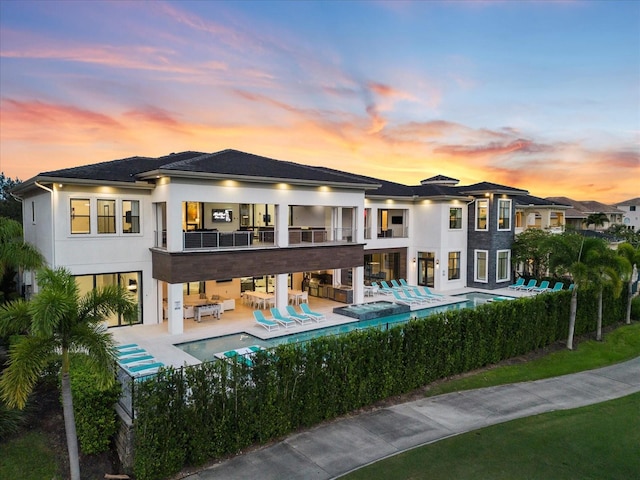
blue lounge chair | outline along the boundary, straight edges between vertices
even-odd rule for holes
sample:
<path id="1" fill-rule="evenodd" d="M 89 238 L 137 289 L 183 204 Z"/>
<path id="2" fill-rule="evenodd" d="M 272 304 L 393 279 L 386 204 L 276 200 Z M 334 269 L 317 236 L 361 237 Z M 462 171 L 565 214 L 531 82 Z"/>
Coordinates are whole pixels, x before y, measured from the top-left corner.
<path id="1" fill-rule="evenodd" d="M 508 286 L 507 288 L 516 290 L 525 285 L 525 281 L 524 277 L 520 277 L 514 284 Z"/>
<path id="2" fill-rule="evenodd" d="M 238 353 L 236 350 L 231 350 L 223 353 L 224 358 L 237 361 L 239 363 L 241 363 L 251 367 L 253 364 L 252 360 L 247 356 L 243 354 Z"/>
<path id="3" fill-rule="evenodd" d="M 397 280 L 393 279 L 391 280 L 392 288 L 393 288 L 397 290 L 404 290 L 405 286 L 404 288 Z"/>
<path id="4" fill-rule="evenodd" d="M 149 362 L 147 363 L 143 363 L 129 366 L 125 366 L 125 369 L 131 373 L 145 374 L 151 372 L 146 372 L 153 370 L 158 371 L 156 370 L 164 366 L 164 364 L 160 362 Z"/>
<path id="5" fill-rule="evenodd" d="M 259 310 L 254 310 L 253 313 L 256 323 L 260 325 L 269 331 L 276 330 L 279 328 L 279 325 L 275 322 L 266 318 L 263 313 Z"/>
<path id="6" fill-rule="evenodd" d="M 401 304 L 410 306 L 415 305 L 419 305 L 421 302 L 417 300 L 411 299 L 406 297 L 402 297 L 398 291 L 393 291 L 393 293 L 394 301 Z"/>
<path id="7" fill-rule="evenodd" d="M 308 304 L 304 303 L 303 303 L 299 305 L 301 309 L 304 314 L 309 316 L 316 321 L 320 322 L 327 319 L 324 315 L 317 312 L 311 310 Z"/>
<path id="8" fill-rule="evenodd" d="M 535 279 L 530 279 L 528 283 L 525 285 L 518 287 L 517 290 L 522 291 L 530 291 L 534 288 L 536 288 L 537 282 L 537 280 Z"/>
<path id="9" fill-rule="evenodd" d="M 550 282 L 546 280 L 543 280 L 539 286 L 532 289 L 531 291 L 535 292 L 536 293 L 542 293 L 547 291 L 550 290 L 549 286 Z"/>
<path id="10" fill-rule="evenodd" d="M 117 352 L 117 355 L 118 359 L 121 359 L 137 355 L 145 354 L 147 353 L 145 349 L 139 348 L 134 348 L 136 349 L 131 349 L 119 352 Z"/>
<path id="11" fill-rule="evenodd" d="M 286 305 L 286 310 L 288 317 L 293 319 L 302 325 L 310 323 L 314 320 L 310 316 L 299 313 L 296 311 L 293 305 Z"/>
<path id="12" fill-rule="evenodd" d="M 139 345 L 134 343 L 129 344 L 115 346 L 117 351 L 121 351 L 139 348 Z"/>
<path id="13" fill-rule="evenodd" d="M 124 366 L 125 365 L 129 365 L 134 364 L 140 362 L 148 362 L 149 360 L 153 360 L 154 358 L 153 356 L 146 354 L 148 355 L 143 355 L 133 356 L 121 359 L 118 360 L 118 363 Z"/>
<path id="14" fill-rule="evenodd" d="M 277 307 L 271 307 L 270 310 L 272 316 L 275 321 L 286 328 L 292 327 L 296 327 L 296 321 L 290 318 L 283 315 Z"/>
<path id="15" fill-rule="evenodd" d="M 431 295 L 429 295 L 423 292 L 416 286 L 417 287 L 413 287 L 413 293 L 416 297 L 425 299 L 429 302 L 433 302 L 437 300 L 437 298 Z"/>
<path id="16" fill-rule="evenodd" d="M 411 289 L 407 288 L 408 289 L 398 292 L 400 294 L 401 298 L 406 298 L 417 301 L 421 304 L 423 304 L 430 303 L 430 299 L 423 295 L 423 296 L 418 295 L 414 293 Z"/>
<path id="17" fill-rule="evenodd" d="M 555 292 L 563 290 L 564 286 L 563 282 L 556 282 L 552 289 L 550 289 L 551 292 Z"/>
<path id="18" fill-rule="evenodd" d="M 446 296 L 443 295 L 434 293 L 430 290 L 428 286 L 422 286 L 423 291 L 428 295 L 429 295 L 437 299 L 442 299 Z"/>
<path id="19" fill-rule="evenodd" d="M 411 288 L 414 286 L 409 284 L 408 283 L 405 279 L 399 279 L 399 281 L 400 285 L 406 289 L 407 288 Z"/>
<path id="20" fill-rule="evenodd" d="M 390 287 L 386 281 L 381 281 L 380 284 L 380 288 L 379 293 L 381 293 L 385 295 L 390 295 L 395 291 L 391 286 Z"/>

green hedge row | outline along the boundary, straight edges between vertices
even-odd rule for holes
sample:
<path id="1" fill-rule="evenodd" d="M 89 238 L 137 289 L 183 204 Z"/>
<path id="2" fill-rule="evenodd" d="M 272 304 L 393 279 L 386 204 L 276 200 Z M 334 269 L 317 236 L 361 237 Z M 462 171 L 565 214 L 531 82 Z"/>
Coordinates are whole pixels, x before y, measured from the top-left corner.
<path id="1" fill-rule="evenodd" d="M 134 473 L 139 480 L 164 479 L 188 465 L 197 465 L 238 452 L 252 445 L 268 442 L 300 428 L 315 425 L 391 396 L 408 392 L 441 378 L 468 371 L 540 348 L 567 337 L 571 292 L 559 292 L 442 313 L 385 330 L 369 329 L 350 333 L 343 336 L 318 338 L 303 345 L 284 345 L 256 355 L 253 367 L 217 361 L 183 369 L 165 371 L 152 381 L 142 382 L 136 388 L 135 452 Z M 593 290 L 579 290 L 576 334 L 595 331 L 597 316 L 597 296 Z M 611 324 L 624 319 L 624 298 L 614 299 L 611 291 L 606 291 L 604 298 L 604 325 Z"/>

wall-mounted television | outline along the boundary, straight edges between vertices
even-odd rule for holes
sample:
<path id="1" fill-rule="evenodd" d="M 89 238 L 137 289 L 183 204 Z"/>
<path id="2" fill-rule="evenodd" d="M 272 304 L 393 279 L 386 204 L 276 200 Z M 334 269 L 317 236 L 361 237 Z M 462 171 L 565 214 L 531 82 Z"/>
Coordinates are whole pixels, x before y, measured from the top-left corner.
<path id="1" fill-rule="evenodd" d="M 212 222 L 217 223 L 228 223 L 232 222 L 233 218 L 233 209 L 212 209 Z"/>
<path id="2" fill-rule="evenodd" d="M 401 216 L 392 216 L 391 219 L 391 223 L 395 225 L 399 225 L 403 224 L 403 217 Z"/>

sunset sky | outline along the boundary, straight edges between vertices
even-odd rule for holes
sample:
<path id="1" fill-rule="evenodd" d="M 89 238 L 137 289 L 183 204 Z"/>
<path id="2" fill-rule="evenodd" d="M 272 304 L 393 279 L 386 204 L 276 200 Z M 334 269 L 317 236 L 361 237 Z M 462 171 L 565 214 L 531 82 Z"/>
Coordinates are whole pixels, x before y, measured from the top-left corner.
<path id="1" fill-rule="evenodd" d="M 408 184 L 439 174 L 458 178 L 464 184 L 487 181 L 523 188 L 538 196 L 561 196 L 612 203 L 640 196 L 640 2 L 634 1 L 371 1 L 192 1 L 0 1 L 0 170 L 10 177 L 25 180 L 44 171 L 138 155 L 157 156 L 188 150 L 211 152 L 229 148 L 310 165 L 320 165 Z"/>

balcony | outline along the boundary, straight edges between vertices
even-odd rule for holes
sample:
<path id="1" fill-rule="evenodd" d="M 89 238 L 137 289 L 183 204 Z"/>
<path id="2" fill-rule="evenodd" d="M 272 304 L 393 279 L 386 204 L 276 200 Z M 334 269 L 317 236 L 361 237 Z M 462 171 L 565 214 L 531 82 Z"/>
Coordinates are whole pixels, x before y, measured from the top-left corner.
<path id="1" fill-rule="evenodd" d="M 183 250 L 208 250 L 231 249 L 262 248 L 281 246 L 276 244 L 277 231 L 270 227 L 263 227 L 258 229 L 227 232 L 222 232 L 215 230 L 204 230 L 183 232 Z M 289 227 L 288 246 L 304 246 L 343 243 L 352 243 L 356 232 L 350 228 L 333 229 L 322 227 Z"/>

